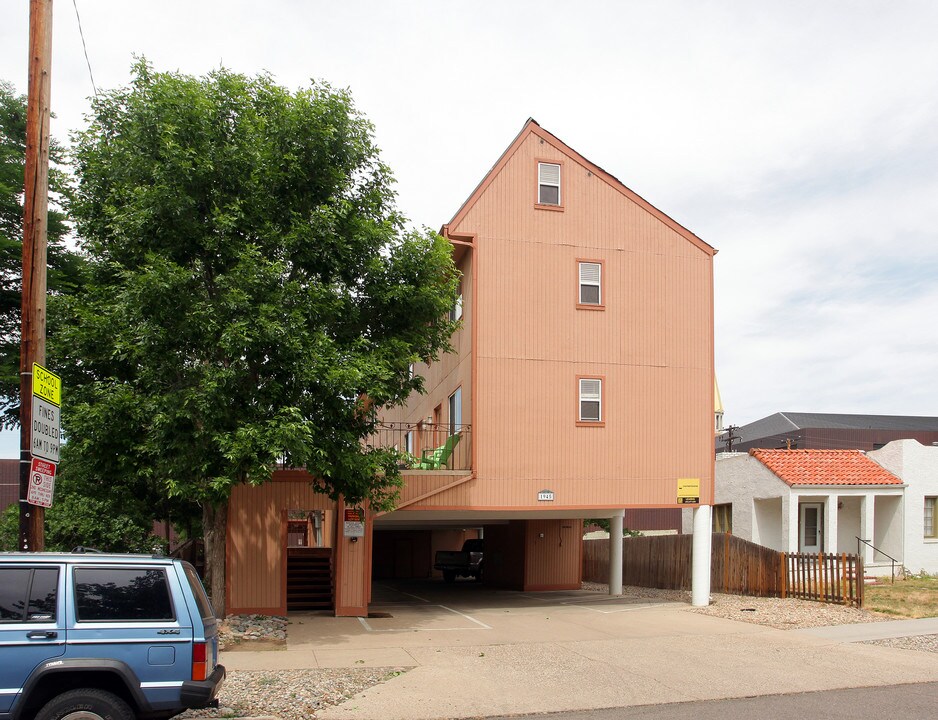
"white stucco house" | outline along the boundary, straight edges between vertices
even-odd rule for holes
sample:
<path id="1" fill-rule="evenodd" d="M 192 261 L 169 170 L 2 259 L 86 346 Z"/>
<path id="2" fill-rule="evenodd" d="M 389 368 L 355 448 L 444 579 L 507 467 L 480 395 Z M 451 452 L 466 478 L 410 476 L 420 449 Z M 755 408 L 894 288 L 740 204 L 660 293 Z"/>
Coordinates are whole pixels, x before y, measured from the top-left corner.
<path id="1" fill-rule="evenodd" d="M 907 439 L 892 441 L 880 449 L 868 452 L 868 457 L 902 480 L 905 486 L 904 495 L 904 530 L 903 565 L 912 573 L 924 572 L 938 575 L 938 513 L 935 508 L 938 501 L 938 446 L 925 446 L 914 440 Z"/>
<path id="2" fill-rule="evenodd" d="M 713 529 L 717 532 L 727 532 L 767 547 L 786 552 L 856 553 L 860 547 L 868 574 L 890 574 L 894 557 L 897 565 L 904 565 L 917 572 L 904 560 L 907 548 L 922 543 L 922 518 L 917 519 L 916 531 L 905 516 L 907 486 L 903 479 L 860 450 L 781 450 L 753 449 L 746 453 L 720 453 L 716 461 Z M 938 574 L 938 547 L 938 543 L 930 547 L 933 558 L 921 566 L 929 572 Z M 892 450 L 892 443 L 879 451 L 899 465 L 912 461 Z M 683 532 L 693 532 L 690 516 L 685 511 Z M 867 540 L 873 547 L 858 542 L 857 537 Z M 919 533 L 913 544 L 910 533 Z M 925 497 L 924 491 L 917 491 L 919 499 Z M 916 505 L 921 513 L 921 499 Z"/>

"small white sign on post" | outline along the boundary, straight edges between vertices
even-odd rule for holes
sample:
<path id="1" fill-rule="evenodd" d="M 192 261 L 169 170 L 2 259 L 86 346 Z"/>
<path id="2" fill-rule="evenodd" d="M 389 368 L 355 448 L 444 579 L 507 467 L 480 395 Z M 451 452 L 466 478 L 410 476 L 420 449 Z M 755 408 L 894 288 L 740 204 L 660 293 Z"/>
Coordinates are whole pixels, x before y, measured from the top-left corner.
<path id="1" fill-rule="evenodd" d="M 365 534 L 364 515 L 361 509 L 351 508 L 344 509 L 344 522 L 343 533 L 345 537 L 354 538 L 363 538 Z"/>
<path id="2" fill-rule="evenodd" d="M 31 465 L 27 498 L 29 504 L 48 508 L 52 506 L 52 502 L 54 491 L 54 484 L 56 468 L 56 464 L 33 457 Z"/>

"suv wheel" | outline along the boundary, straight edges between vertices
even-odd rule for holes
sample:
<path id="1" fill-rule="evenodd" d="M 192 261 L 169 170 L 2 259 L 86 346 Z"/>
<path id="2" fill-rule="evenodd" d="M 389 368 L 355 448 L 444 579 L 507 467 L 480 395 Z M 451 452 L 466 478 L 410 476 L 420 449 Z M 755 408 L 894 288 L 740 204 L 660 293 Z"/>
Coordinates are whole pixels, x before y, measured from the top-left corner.
<path id="1" fill-rule="evenodd" d="M 35 720 L 134 720 L 135 714 L 127 703 L 116 695 L 106 691 L 95 689 L 76 689 L 58 695 L 43 706 L 36 716 Z"/>

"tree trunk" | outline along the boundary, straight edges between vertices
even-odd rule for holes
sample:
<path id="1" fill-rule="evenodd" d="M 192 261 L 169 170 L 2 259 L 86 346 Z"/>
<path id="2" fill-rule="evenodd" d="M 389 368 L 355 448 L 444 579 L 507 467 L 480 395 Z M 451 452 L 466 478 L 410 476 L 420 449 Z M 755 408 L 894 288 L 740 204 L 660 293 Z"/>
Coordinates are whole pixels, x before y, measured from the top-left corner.
<path id="1" fill-rule="evenodd" d="M 205 581 L 216 616 L 220 618 L 225 618 L 226 560 L 226 547 L 228 504 L 227 499 L 211 506 L 207 501 L 203 505 L 203 526 L 205 562 Z"/>

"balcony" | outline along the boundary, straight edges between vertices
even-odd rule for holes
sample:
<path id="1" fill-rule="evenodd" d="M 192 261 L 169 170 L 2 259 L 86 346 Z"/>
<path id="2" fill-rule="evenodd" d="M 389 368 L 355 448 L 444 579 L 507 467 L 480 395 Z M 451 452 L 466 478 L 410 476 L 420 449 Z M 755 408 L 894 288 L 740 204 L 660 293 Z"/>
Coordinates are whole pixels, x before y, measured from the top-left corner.
<path id="1" fill-rule="evenodd" d="M 406 471 L 426 470 L 431 471 L 451 471 L 456 470 L 467 471 L 471 469 L 471 425 L 459 425 L 457 429 L 448 424 L 383 422 L 377 425 L 375 433 L 366 440 L 366 444 L 375 447 L 392 447 L 400 451 L 408 451 L 412 457 L 412 461 L 400 469 Z"/>

